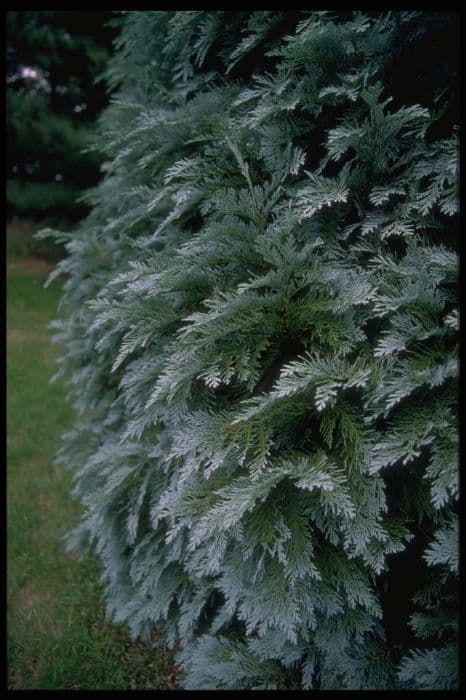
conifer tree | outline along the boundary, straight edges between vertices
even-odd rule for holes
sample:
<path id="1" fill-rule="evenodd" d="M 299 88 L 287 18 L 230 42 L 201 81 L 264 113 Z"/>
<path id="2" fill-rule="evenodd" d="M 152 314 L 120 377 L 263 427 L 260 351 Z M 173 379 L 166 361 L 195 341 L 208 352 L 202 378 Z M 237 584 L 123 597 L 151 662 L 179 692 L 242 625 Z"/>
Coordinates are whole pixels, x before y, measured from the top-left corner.
<path id="1" fill-rule="evenodd" d="M 83 190 L 99 181 L 100 158 L 97 152 L 86 153 L 86 149 L 94 134 L 96 117 L 108 102 L 105 86 L 98 78 L 105 68 L 117 29 L 111 26 L 112 11 L 28 10 L 11 10 L 6 13 L 6 102 L 7 108 L 6 129 L 7 180 L 6 195 L 8 216 L 24 217 L 43 222 L 45 217 L 49 220 L 68 220 L 76 222 L 89 211 L 77 201 Z"/>
<path id="2" fill-rule="evenodd" d="M 79 419 L 65 439 L 59 459 L 74 471 L 74 494 L 84 506 L 83 519 L 68 541 L 77 550 L 90 545 L 101 562 L 109 616 L 128 623 L 134 635 L 148 635 L 154 625 L 177 651 L 186 688 L 313 689 L 455 688 L 458 682 L 457 617 L 458 556 L 457 377 L 457 156 L 456 15 L 421 12 L 144 12 L 128 11 L 108 79 L 119 91 L 100 121 L 100 146 L 106 157 L 105 178 L 87 197 L 94 209 L 73 234 L 50 233 L 65 241 L 68 254 L 53 274 L 67 273 L 63 299 L 67 318 L 54 324 L 64 347 L 59 376 L 66 376 Z M 423 63 L 424 45 L 437 52 L 434 63 Z"/>

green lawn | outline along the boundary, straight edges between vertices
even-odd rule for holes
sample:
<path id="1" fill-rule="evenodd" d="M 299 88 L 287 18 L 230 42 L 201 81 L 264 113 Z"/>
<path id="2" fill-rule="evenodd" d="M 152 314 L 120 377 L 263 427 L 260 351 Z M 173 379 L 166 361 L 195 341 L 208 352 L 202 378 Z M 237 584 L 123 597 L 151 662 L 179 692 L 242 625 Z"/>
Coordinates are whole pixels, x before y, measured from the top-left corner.
<path id="1" fill-rule="evenodd" d="M 8 684 L 11 689 L 166 689 L 175 687 L 175 671 L 172 658 L 167 652 L 153 650 L 139 641 L 131 642 L 126 628 L 105 622 L 98 568 L 93 560 L 78 561 L 65 551 L 62 537 L 78 520 L 80 507 L 69 498 L 71 475 L 53 462 L 63 432 L 72 424 L 72 411 L 64 402 L 65 389 L 59 384 L 48 384 L 56 369 L 55 358 L 56 346 L 51 343 L 47 324 L 56 316 L 56 306 L 60 293 L 60 283 L 55 281 L 48 289 L 42 289 L 48 268 L 44 262 L 25 259 L 8 262 L 7 303 L 7 523 L 7 579 L 8 601 L 7 626 L 8 652 Z"/>

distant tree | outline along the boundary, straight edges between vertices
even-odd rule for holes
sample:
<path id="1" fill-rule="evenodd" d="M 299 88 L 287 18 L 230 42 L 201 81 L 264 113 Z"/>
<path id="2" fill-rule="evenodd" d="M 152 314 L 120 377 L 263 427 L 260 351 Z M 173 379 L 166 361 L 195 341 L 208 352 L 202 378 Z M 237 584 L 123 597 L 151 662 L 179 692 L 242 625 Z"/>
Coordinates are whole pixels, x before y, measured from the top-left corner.
<path id="1" fill-rule="evenodd" d="M 79 199 L 82 190 L 97 183 L 99 176 L 100 157 L 88 149 L 95 128 L 97 116 L 108 101 L 108 93 L 100 77 L 105 68 L 117 30 L 117 20 L 111 11 L 8 11 L 7 16 L 7 194 L 8 214 L 37 219 L 54 217 L 77 220 L 87 212 L 87 208 Z"/>

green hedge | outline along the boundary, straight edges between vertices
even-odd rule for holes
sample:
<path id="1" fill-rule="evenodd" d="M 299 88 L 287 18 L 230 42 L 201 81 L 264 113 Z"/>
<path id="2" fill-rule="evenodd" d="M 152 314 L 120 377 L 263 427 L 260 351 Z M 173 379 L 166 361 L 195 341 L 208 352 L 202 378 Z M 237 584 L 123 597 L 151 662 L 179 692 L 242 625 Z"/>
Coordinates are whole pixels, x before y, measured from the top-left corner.
<path id="1" fill-rule="evenodd" d="M 456 14 L 419 12 L 128 12 L 108 80 L 120 88 L 100 124 L 101 147 L 107 159 L 104 180 L 88 197 L 94 210 L 73 234 L 62 234 L 69 255 L 56 269 L 69 275 L 63 296 L 68 318 L 56 326 L 66 345 L 62 366 L 79 419 L 65 440 L 60 459 L 75 472 L 75 495 L 86 508 L 80 527 L 70 535 L 70 547 L 92 546 L 102 565 L 109 615 L 128 622 L 134 634 L 148 635 L 155 625 L 169 646 L 178 645 L 187 688 L 318 689 L 454 688 L 457 684 L 458 487 L 457 452 L 457 89 Z"/>

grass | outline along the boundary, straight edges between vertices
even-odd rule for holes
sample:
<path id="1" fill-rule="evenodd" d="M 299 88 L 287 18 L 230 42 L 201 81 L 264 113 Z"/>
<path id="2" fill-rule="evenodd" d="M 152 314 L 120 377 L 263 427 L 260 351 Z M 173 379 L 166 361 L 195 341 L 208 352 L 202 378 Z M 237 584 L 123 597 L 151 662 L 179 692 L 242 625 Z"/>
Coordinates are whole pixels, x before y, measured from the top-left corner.
<path id="1" fill-rule="evenodd" d="M 168 689 L 176 687 L 174 661 L 169 653 L 130 639 L 126 626 L 109 624 L 105 620 L 98 566 L 92 559 L 78 561 L 65 551 L 62 536 L 79 521 L 80 507 L 69 498 L 71 475 L 61 466 L 54 465 L 53 460 L 60 443 L 60 436 L 72 424 L 73 414 L 64 402 L 65 389 L 59 384 L 49 384 L 49 379 L 56 370 L 55 358 L 56 348 L 51 342 L 47 324 L 56 314 L 56 305 L 61 291 L 57 281 L 44 291 L 43 284 L 49 266 L 41 260 L 10 259 L 7 266 L 7 581 L 8 602 L 7 623 L 8 685 L 12 689 Z"/>
<path id="2" fill-rule="evenodd" d="M 21 219 L 13 216 L 7 223 L 6 251 L 8 259 L 41 258 L 53 262 L 60 260 L 64 254 L 64 248 L 62 244 L 58 245 L 50 239 L 37 239 L 32 235 L 37 231 L 48 226 L 52 228 L 56 227 L 62 230 L 68 230 L 71 225 L 69 222 L 56 222 L 52 221 L 41 223 L 26 219 Z"/>

